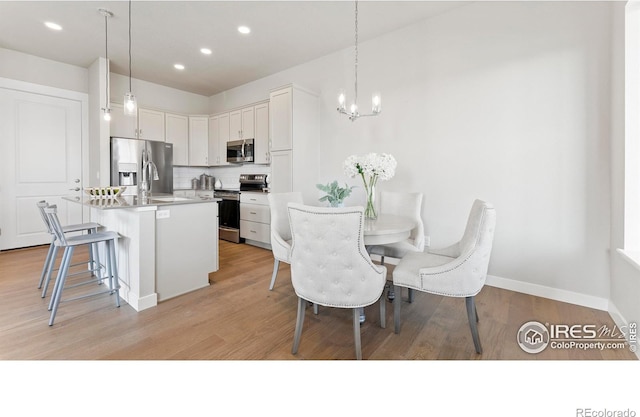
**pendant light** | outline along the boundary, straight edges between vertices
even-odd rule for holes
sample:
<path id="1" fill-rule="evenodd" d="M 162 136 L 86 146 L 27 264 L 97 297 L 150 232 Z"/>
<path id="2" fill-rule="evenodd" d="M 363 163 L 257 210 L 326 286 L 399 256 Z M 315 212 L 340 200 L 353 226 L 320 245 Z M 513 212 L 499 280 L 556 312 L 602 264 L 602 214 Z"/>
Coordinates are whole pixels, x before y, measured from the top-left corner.
<path id="1" fill-rule="evenodd" d="M 129 0 L 129 22 L 128 26 L 129 34 L 128 32 L 129 46 L 129 92 L 125 93 L 124 102 L 124 114 L 130 116 L 137 116 L 137 104 L 135 95 L 132 93 L 131 82 L 131 18 L 131 0 Z"/>
<path id="2" fill-rule="evenodd" d="M 105 81 L 105 107 L 101 109 L 103 112 L 103 117 L 105 121 L 111 121 L 111 114 L 109 94 L 110 64 L 108 56 L 108 18 L 113 17 L 113 13 L 105 9 L 100 8 L 102 9 L 98 9 L 99 13 L 104 16 L 105 22 L 105 53 L 106 65 L 105 74 L 106 72 Z"/>
<path id="3" fill-rule="evenodd" d="M 358 111 L 357 98 L 358 100 L 358 1 L 356 0 L 355 3 L 355 86 L 354 91 L 355 93 L 353 102 L 350 106 L 349 111 L 346 110 L 346 94 L 344 90 L 341 90 L 338 95 L 338 106 L 337 111 L 341 114 L 347 115 L 351 121 L 355 121 L 359 117 L 377 116 L 381 111 L 381 97 L 380 93 L 376 92 L 372 94 L 372 114 L 360 114 Z"/>

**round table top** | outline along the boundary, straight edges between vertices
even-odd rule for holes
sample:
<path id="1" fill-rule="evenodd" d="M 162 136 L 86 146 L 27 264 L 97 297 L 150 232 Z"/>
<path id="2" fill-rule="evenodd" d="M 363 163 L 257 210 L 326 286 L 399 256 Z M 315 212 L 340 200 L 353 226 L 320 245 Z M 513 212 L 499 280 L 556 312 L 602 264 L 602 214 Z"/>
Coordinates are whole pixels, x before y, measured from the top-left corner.
<path id="1" fill-rule="evenodd" d="M 365 219 L 364 230 L 364 242 L 366 246 L 374 245 L 387 244 L 396 243 L 408 239 L 412 230 L 415 226 L 415 221 L 409 217 L 389 214 L 379 214 L 377 220 Z"/>

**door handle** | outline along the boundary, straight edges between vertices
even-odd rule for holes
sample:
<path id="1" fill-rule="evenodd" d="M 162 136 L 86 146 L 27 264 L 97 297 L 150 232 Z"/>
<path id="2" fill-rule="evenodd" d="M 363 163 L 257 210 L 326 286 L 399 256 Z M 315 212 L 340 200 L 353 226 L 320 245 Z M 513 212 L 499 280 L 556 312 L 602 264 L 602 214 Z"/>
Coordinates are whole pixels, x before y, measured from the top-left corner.
<path id="1" fill-rule="evenodd" d="M 80 183 L 80 179 L 75 179 L 74 182 L 76 183 Z"/>
<path id="2" fill-rule="evenodd" d="M 71 188 L 68 190 L 75 191 L 80 191 L 80 187 L 74 187 L 76 188 Z"/>

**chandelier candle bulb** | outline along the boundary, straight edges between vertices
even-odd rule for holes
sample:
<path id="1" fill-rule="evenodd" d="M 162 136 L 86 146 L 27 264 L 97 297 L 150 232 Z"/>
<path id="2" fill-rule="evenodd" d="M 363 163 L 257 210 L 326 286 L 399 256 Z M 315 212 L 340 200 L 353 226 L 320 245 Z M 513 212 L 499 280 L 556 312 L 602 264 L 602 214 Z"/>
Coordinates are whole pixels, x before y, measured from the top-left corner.
<path id="1" fill-rule="evenodd" d="M 340 90 L 338 94 L 338 111 L 345 111 L 346 107 L 346 94 L 344 90 Z"/>
<path id="2" fill-rule="evenodd" d="M 372 112 L 375 113 L 379 113 L 381 110 L 381 96 L 379 92 L 375 92 L 372 96 Z"/>

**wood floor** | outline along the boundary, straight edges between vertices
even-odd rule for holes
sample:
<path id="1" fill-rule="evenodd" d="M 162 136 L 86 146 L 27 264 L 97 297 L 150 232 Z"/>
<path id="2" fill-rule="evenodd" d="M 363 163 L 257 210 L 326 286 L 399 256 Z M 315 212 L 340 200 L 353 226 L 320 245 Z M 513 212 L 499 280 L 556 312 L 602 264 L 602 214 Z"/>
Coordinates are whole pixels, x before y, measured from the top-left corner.
<path id="1" fill-rule="evenodd" d="M 80 360 L 112 359 L 159 360 L 245 360 L 354 359 L 351 311 L 321 307 L 317 317 L 308 308 L 298 355 L 292 355 L 291 350 L 296 313 L 296 299 L 290 280 L 290 266 L 281 263 L 274 291 L 267 291 L 274 261 L 270 252 L 259 248 L 220 241 L 220 271 L 210 274 L 211 286 L 161 303 L 157 307 L 138 312 L 125 303 L 119 308 L 115 307 L 113 296 L 107 295 L 61 304 L 54 326 L 48 326 L 47 300 L 41 299 L 37 284 L 47 246 L 0 252 L 0 359 L 13 360 L 75 359 Z M 614 328 L 614 323 L 605 312 L 486 286 L 477 297 L 479 317 L 479 331 L 484 350 L 482 356 L 475 353 L 467 321 L 464 300 L 417 293 L 413 303 L 403 302 L 401 333 L 396 335 L 393 331 L 392 304 L 387 304 L 387 329 L 380 328 L 378 308 L 374 305 L 366 309 L 367 319 L 361 328 L 363 358 L 372 360 L 413 359 L 505 359 L 509 360 L 554 359 L 637 359 L 628 349 L 583 350 L 573 349 L 548 349 L 538 354 L 529 354 L 522 351 L 516 342 L 517 331 L 523 323 L 533 320 L 543 323 L 566 324 L 592 324 Z"/>

